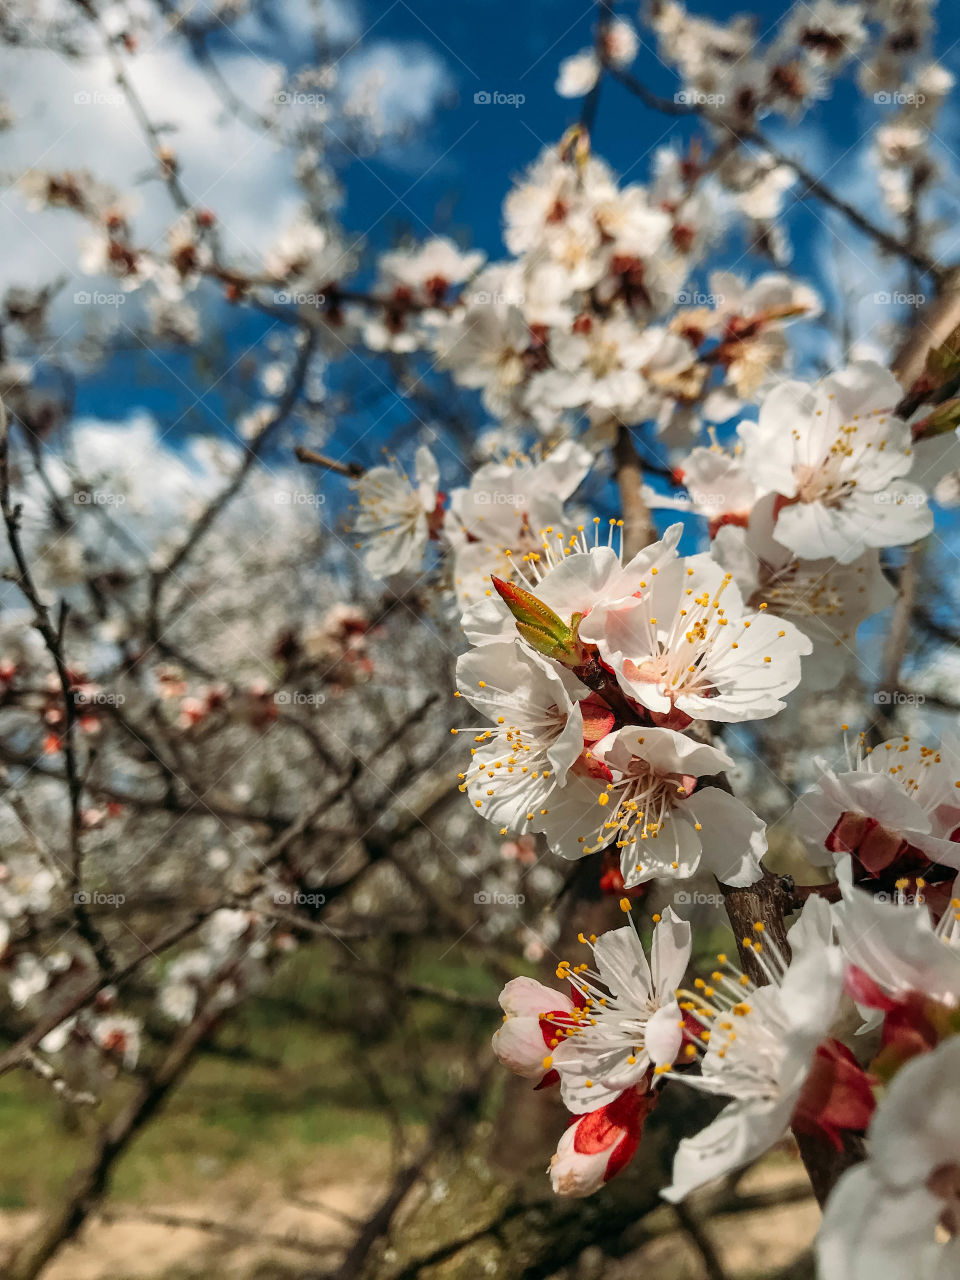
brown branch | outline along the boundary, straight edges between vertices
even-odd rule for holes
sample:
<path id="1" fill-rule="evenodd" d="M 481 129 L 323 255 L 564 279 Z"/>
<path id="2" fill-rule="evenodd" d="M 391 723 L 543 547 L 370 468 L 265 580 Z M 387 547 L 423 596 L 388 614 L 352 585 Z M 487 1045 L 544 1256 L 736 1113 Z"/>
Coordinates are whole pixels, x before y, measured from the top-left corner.
<path id="1" fill-rule="evenodd" d="M 940 345 L 960 323 L 960 268 L 955 267 L 945 273 L 938 283 L 937 295 L 916 321 L 894 358 L 891 368 L 903 387 L 909 389 L 924 372 L 927 355 L 931 348 Z M 898 407 L 898 411 L 908 416 L 912 409 L 909 402 Z"/>
<path id="2" fill-rule="evenodd" d="M 122 90 L 147 144 L 158 164 L 160 176 L 169 190 L 172 201 L 181 212 L 190 210 L 191 202 L 185 193 L 179 180 L 175 165 L 166 161 L 164 155 L 164 145 L 158 130 L 151 120 L 127 73 L 114 41 L 105 27 L 96 8 L 89 0 L 73 0 L 76 5 L 96 29 L 103 40 L 106 55 L 111 64 L 115 81 Z"/>
<path id="3" fill-rule="evenodd" d="M 623 553 L 625 561 L 632 558 L 636 553 L 656 539 L 656 529 L 642 491 L 643 485 L 641 464 L 628 427 L 621 423 L 618 428 L 613 454 L 623 520 Z"/>
<path id="4" fill-rule="evenodd" d="M 345 965 L 338 967 L 338 971 L 355 976 L 375 980 L 382 986 L 392 986 L 395 990 L 404 994 L 441 1002 L 460 1008 L 491 1013 L 501 1011 L 497 998 L 470 995 L 448 988 L 443 988 L 430 984 L 398 978 L 396 974 L 383 970 Z"/>
<path id="5" fill-rule="evenodd" d="M 699 1254 L 703 1264 L 706 1280 L 730 1280 L 722 1264 L 719 1254 L 699 1215 L 695 1214 L 684 1201 L 673 1206 L 674 1213 Z"/>
<path id="6" fill-rule="evenodd" d="M 129 960 L 114 971 L 110 977 L 100 974 L 57 1009 L 46 1014 L 8 1050 L 0 1058 L 0 1076 L 24 1064 L 25 1059 L 44 1037 L 86 1006 L 107 986 L 120 982 L 133 973 L 149 958 L 155 958 L 193 932 L 212 912 L 195 912 L 187 921 L 182 922 L 148 944 L 143 944 Z"/>
<path id="7" fill-rule="evenodd" d="M 288 418 L 298 400 L 317 341 L 317 334 L 311 333 L 305 337 L 283 392 L 272 415 L 246 447 L 243 460 L 226 486 L 210 500 L 178 547 L 161 567 L 151 574 L 148 631 L 153 642 L 161 637 L 163 629 L 159 616 L 160 598 L 164 585 L 170 577 L 176 574 L 212 526 L 219 515 L 240 490 L 267 443 Z M 182 601 L 178 600 L 171 611 L 176 614 Z"/>
<path id="8" fill-rule="evenodd" d="M 365 469 L 361 464 L 354 462 L 345 463 L 330 458 L 304 446 L 298 446 L 293 450 L 297 459 L 303 463 L 315 465 L 351 478 L 359 478 L 365 474 Z"/>
<path id="9" fill-rule="evenodd" d="M 31 1051 L 24 1054 L 24 1066 L 40 1079 L 50 1085 L 56 1095 L 74 1106 L 98 1106 L 99 1100 L 95 1094 L 85 1091 L 77 1091 L 57 1072 L 53 1066 L 40 1056 Z"/>
<path id="10" fill-rule="evenodd" d="M 466 1122 L 476 1116 L 482 1099 L 483 1081 L 483 1076 L 454 1094 L 432 1125 L 418 1157 L 400 1171 L 391 1187 L 364 1225 L 340 1268 L 333 1275 L 331 1280 L 352 1280 L 359 1275 L 372 1249 L 388 1229 L 396 1213 L 412 1189 L 423 1175 L 427 1164 L 442 1144 L 455 1144 L 462 1137 Z"/>
<path id="11" fill-rule="evenodd" d="M 755 924 L 762 923 L 764 933 L 785 957 L 790 957 L 790 951 L 785 924 L 785 915 L 791 909 L 792 901 L 781 878 L 765 870 L 760 879 L 753 884 L 742 888 L 735 888 L 721 883 L 720 887 L 743 969 L 757 985 L 765 985 L 769 979 L 760 967 L 752 948 L 746 944 L 756 938 Z"/>
<path id="12" fill-rule="evenodd" d="M 704 105 L 683 103 L 654 94 L 632 73 L 604 61 L 605 70 L 648 107 L 664 114 L 676 116 L 698 116 L 725 130 L 741 142 L 751 142 L 760 147 L 778 163 L 791 167 L 806 189 L 804 195 L 809 194 L 841 213 L 849 222 L 887 252 L 897 255 L 927 275 L 942 287 L 952 274 L 951 269 L 943 267 L 910 243 L 867 218 L 860 209 L 841 197 L 800 162 L 781 151 L 755 126 L 741 124 L 735 129 L 721 116 Z"/>
<path id="13" fill-rule="evenodd" d="M 899 689 L 900 674 L 910 637 L 918 582 L 919 566 L 925 552 L 921 543 L 909 551 L 899 576 L 898 593 L 893 615 L 884 650 L 882 672 L 878 690 L 887 694 L 890 700 L 878 702 L 870 731 L 875 732 L 894 715 L 897 704 L 890 695 Z"/>
<path id="14" fill-rule="evenodd" d="M 81 803 L 83 787 L 76 747 L 77 710 L 72 679 L 65 659 L 63 639 L 68 610 L 66 603 L 61 603 L 56 627 L 52 622 L 49 610 L 42 600 L 28 564 L 20 536 L 21 508 L 11 506 L 9 455 L 9 422 L 5 406 L 0 401 L 0 507 L 16 569 L 15 583 L 33 610 L 33 625 L 40 635 L 55 667 L 64 709 L 63 751 L 70 810 L 69 835 L 69 892 L 73 899 L 73 914 L 78 933 L 90 947 L 101 970 L 109 976 L 115 967 L 108 943 L 90 917 L 82 897 Z"/>
<path id="15" fill-rule="evenodd" d="M 75 994 L 58 1009 L 47 1014 L 28 1032 L 0 1057 L 0 1076 L 22 1064 L 26 1055 L 35 1048 L 44 1037 L 86 1006 L 108 985 L 120 983 L 135 972 L 148 958 L 155 958 L 191 934 L 224 904 L 219 901 L 196 911 L 188 918 L 148 944 L 142 944 L 128 961 L 108 976 L 101 974 Z M 267 849 L 261 865 L 265 867 L 279 860 L 293 841 L 303 834 L 319 814 L 333 802 L 329 796 L 310 808 L 288 827 Z M 247 901 L 254 896 L 256 890 L 252 890 Z M 235 899 L 231 905 L 239 905 L 239 899 Z"/>
<path id="16" fill-rule="evenodd" d="M 777 162 L 792 169 L 804 186 L 801 198 L 811 194 L 843 215 L 846 220 L 887 252 L 901 258 L 932 279 L 938 287 L 942 287 L 952 274 L 951 269 L 941 265 L 914 245 L 870 220 L 854 205 L 846 201 L 819 179 L 799 161 L 782 152 L 758 129 L 752 126 L 738 126 L 737 130 L 730 129 L 739 139 L 749 141 L 760 147 Z"/>
<path id="17" fill-rule="evenodd" d="M 170 1091 L 190 1064 L 200 1044 L 222 1013 L 219 1003 L 211 998 L 202 1012 L 180 1035 L 159 1065 L 140 1085 L 134 1097 L 99 1135 L 91 1161 L 72 1180 L 60 1202 L 49 1216 L 17 1249 L 4 1272 L 5 1280 L 35 1280 L 58 1250 L 77 1233 L 107 1189 L 115 1162 L 131 1141 L 162 1105 Z"/>
<path id="18" fill-rule="evenodd" d="M 223 1236 L 240 1244 L 269 1245 L 291 1250 L 315 1257 L 319 1253 L 330 1251 L 340 1252 L 341 1247 L 334 1244 L 300 1239 L 295 1236 L 269 1232 L 254 1231 L 229 1223 L 210 1218 L 176 1214 L 135 1207 L 123 1208 L 110 1207 L 102 1209 L 96 1216 L 105 1223 L 127 1220 L 136 1220 L 176 1229 L 189 1229 Z"/>
<path id="19" fill-rule="evenodd" d="M 854 1135 L 845 1135 L 847 1140 L 840 1152 L 823 1136 L 805 1134 L 794 1130 L 794 1135 L 815 1196 L 822 1209 L 825 1205 L 833 1188 L 842 1175 L 850 1168 L 864 1159 L 865 1151 L 862 1139 Z"/>

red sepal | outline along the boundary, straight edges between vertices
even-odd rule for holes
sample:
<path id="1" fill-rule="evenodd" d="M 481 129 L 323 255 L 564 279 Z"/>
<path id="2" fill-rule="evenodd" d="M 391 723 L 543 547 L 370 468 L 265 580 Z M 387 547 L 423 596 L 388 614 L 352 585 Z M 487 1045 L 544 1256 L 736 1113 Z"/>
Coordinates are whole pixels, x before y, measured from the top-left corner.
<path id="1" fill-rule="evenodd" d="M 835 1039 L 831 1039 L 818 1046 L 810 1072 L 805 1082 L 792 1116 L 792 1126 L 798 1132 L 808 1135 L 822 1134 L 838 1150 L 843 1150 L 843 1132 L 864 1133 L 877 1106 L 873 1090 L 874 1078 L 867 1074 L 847 1047 Z"/>

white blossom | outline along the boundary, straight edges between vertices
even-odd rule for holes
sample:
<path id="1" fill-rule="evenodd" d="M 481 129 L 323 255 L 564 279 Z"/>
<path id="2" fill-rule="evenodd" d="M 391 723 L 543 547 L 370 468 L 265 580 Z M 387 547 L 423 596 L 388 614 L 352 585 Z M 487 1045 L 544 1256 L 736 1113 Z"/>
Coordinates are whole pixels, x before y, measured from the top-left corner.
<path id="1" fill-rule="evenodd" d="M 356 484 L 359 511 L 354 523 L 355 532 L 370 540 L 364 558 L 367 570 L 375 576 L 388 577 L 407 569 L 420 567 L 430 532 L 430 522 L 437 508 L 439 471 L 433 456 L 424 445 L 416 451 L 414 484 L 394 465 L 381 465 L 368 470 Z"/>
<path id="2" fill-rule="evenodd" d="M 738 431 L 744 442 L 743 464 L 762 494 L 775 493 L 782 500 L 772 533 L 778 542 L 806 559 L 832 558 L 849 564 L 868 548 L 907 544 L 928 533 L 933 522 L 922 488 L 902 478 L 911 468 L 910 432 L 894 411 L 902 393 L 895 378 L 879 366 L 862 361 L 812 387 L 800 382 L 786 382 L 765 397 L 757 424 L 742 423 Z"/>

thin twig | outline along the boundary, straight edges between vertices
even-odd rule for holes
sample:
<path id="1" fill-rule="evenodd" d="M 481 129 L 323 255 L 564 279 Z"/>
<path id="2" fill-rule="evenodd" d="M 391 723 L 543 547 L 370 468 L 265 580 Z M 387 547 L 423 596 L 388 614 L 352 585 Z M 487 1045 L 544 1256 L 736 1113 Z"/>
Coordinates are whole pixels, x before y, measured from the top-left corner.
<path id="1" fill-rule="evenodd" d="M 354 462 L 344 463 L 330 458 L 304 446 L 299 446 L 294 449 L 295 455 L 300 462 L 315 465 L 351 478 L 359 478 L 365 474 L 365 469 L 361 464 Z"/>
<path id="2" fill-rule="evenodd" d="M 333 1275 L 332 1280 L 352 1280 L 359 1275 L 371 1250 L 388 1229 L 396 1213 L 412 1189 L 424 1174 L 426 1165 L 441 1144 L 454 1142 L 462 1130 L 464 1121 L 475 1114 L 482 1096 L 482 1078 L 463 1088 L 453 1096 L 431 1126 L 429 1134 L 418 1157 L 399 1172 L 391 1187 L 364 1225 L 342 1264 Z"/>
<path id="3" fill-rule="evenodd" d="M 950 273 L 950 268 L 942 266 L 915 246 L 867 218 L 860 209 L 844 199 L 800 162 L 782 151 L 755 126 L 744 124 L 733 127 L 721 116 L 704 105 L 678 102 L 652 93 L 633 73 L 604 61 L 605 70 L 648 107 L 661 113 L 676 116 L 697 116 L 727 131 L 741 142 L 751 142 L 761 148 L 778 163 L 790 167 L 804 185 L 806 192 L 839 212 L 851 223 L 887 252 L 897 255 L 931 277 L 939 285 L 944 284 Z"/>
<path id="4" fill-rule="evenodd" d="M 94 1093 L 74 1090 L 53 1067 L 49 1062 L 30 1050 L 24 1055 L 23 1064 L 35 1075 L 49 1084 L 57 1095 L 73 1105 L 80 1106 L 98 1106 L 99 1100 Z"/>
<path id="5" fill-rule="evenodd" d="M 176 1229 L 187 1229 L 219 1235 L 241 1244 L 274 1246 L 314 1256 L 323 1252 L 342 1252 L 342 1247 L 332 1243 L 306 1240 L 294 1236 L 271 1232 L 256 1231 L 206 1217 L 196 1217 L 135 1207 L 107 1207 L 100 1210 L 98 1217 L 105 1223 L 127 1220 L 136 1220 Z"/>
<path id="6" fill-rule="evenodd" d="M 673 1206 L 676 1217 L 698 1252 L 702 1260 L 707 1280 L 730 1280 L 713 1242 L 702 1221 L 683 1201 Z"/>
<path id="7" fill-rule="evenodd" d="M 298 355 L 274 412 L 246 447 L 243 459 L 230 480 L 207 504 L 177 548 L 151 576 L 148 632 L 152 641 L 161 637 L 163 629 L 159 614 L 161 593 L 167 580 L 176 574 L 212 526 L 222 511 L 238 493 L 266 445 L 287 419 L 297 402 L 316 346 L 317 334 L 305 334 Z M 172 614 L 178 613 L 181 601 L 177 600 L 171 610 Z"/>
<path id="8" fill-rule="evenodd" d="M 70 809 L 69 832 L 69 891 L 73 899 L 74 917 L 78 932 L 91 948 L 101 970 L 109 976 L 115 967 L 108 943 L 88 915 L 82 894 L 82 829 L 81 806 L 83 786 L 76 747 L 77 710 L 72 678 L 64 655 L 64 631 L 68 614 L 66 603 L 61 603 L 56 626 L 52 622 L 49 609 L 42 600 L 28 564 L 20 536 L 21 507 L 11 505 L 9 454 L 9 421 L 5 406 L 0 400 L 0 507 L 16 569 L 15 583 L 33 610 L 34 623 L 55 666 L 64 708 L 64 727 L 62 745 Z"/>

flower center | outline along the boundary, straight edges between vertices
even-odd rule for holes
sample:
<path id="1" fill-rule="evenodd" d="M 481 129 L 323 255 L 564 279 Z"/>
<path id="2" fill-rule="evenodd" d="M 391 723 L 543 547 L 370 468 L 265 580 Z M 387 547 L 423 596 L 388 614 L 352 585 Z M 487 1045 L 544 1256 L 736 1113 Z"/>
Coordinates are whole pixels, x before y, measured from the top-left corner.
<path id="1" fill-rule="evenodd" d="M 605 341 L 595 341 L 591 345 L 586 363 L 593 374 L 597 379 L 606 377 L 620 368 L 621 364 L 619 347 L 615 342 Z"/>
<path id="2" fill-rule="evenodd" d="M 820 502 L 828 506 L 836 506 L 849 496 L 853 488 L 853 482 L 842 478 L 841 469 L 846 459 L 846 454 L 831 452 L 826 459 L 815 465 L 796 464 L 793 469 L 797 485 L 797 500 L 804 503 Z"/>

